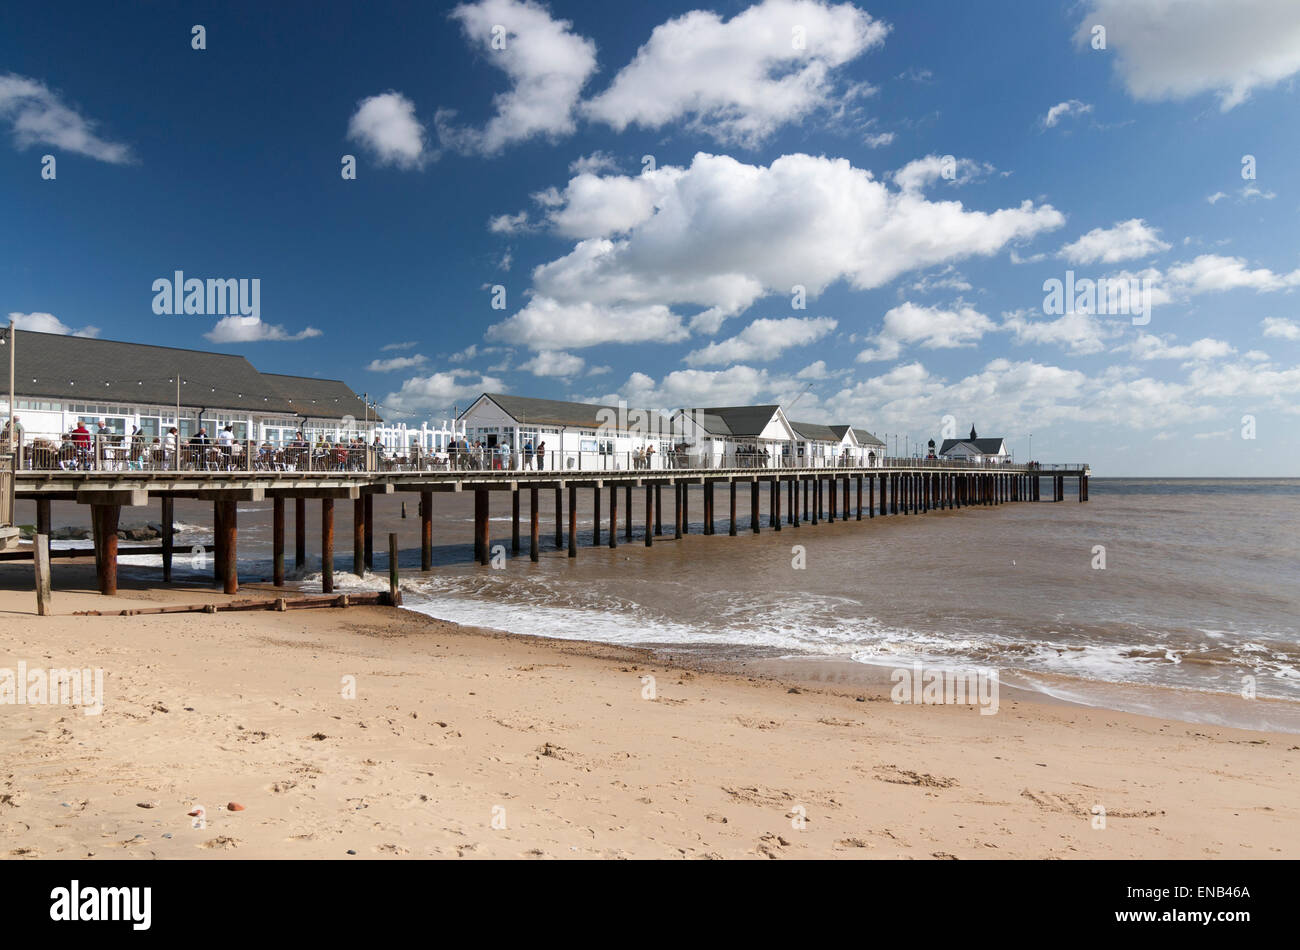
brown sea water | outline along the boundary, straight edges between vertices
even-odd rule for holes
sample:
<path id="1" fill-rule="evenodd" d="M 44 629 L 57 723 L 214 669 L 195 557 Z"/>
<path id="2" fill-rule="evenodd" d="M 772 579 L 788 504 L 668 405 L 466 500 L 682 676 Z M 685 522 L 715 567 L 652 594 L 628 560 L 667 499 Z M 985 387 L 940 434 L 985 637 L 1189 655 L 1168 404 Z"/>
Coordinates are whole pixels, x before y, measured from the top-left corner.
<path id="1" fill-rule="evenodd" d="M 619 496 L 619 547 L 592 546 L 592 491 L 579 490 L 579 557 L 570 560 L 555 544 L 553 491 L 542 491 L 542 557 L 536 565 L 528 560 L 528 496 L 523 493 L 523 550 L 510 558 L 510 495 L 492 495 L 492 545 L 502 545 L 500 570 L 471 563 L 472 496 L 434 494 L 434 571 L 419 572 L 417 495 L 377 496 L 375 575 L 362 582 L 351 576 L 351 502 L 336 502 L 337 589 L 384 586 L 388 531 L 398 532 L 407 607 L 450 620 L 527 634 L 652 646 L 709 658 L 829 658 L 888 669 L 912 665 L 998 669 L 1004 681 L 1075 701 L 1205 721 L 1300 731 L 1300 480 L 1177 480 L 1093 478 L 1089 502 L 1079 505 L 1071 484 L 1065 503 L 1026 503 L 770 529 L 766 488 L 761 489 L 761 534 L 750 532 L 748 488 L 738 490 L 739 537 L 729 537 L 727 487 L 717 487 L 717 534 L 703 537 L 701 488 L 691 491 L 689 536 L 673 540 L 671 495 L 665 493 L 664 534 L 644 547 L 644 490 L 634 490 L 634 541 L 623 541 L 625 497 Z M 240 572 L 245 581 L 269 575 L 269 503 L 240 506 Z M 210 538 L 211 505 L 177 503 L 183 545 Z M 300 583 L 319 586 L 320 502 L 308 502 L 309 563 Z M 608 489 L 602 493 L 602 542 L 608 542 Z M 1266 702 L 1245 703 L 1238 697 L 1249 683 Z M 156 517 L 156 513 L 123 511 L 123 524 Z M 75 514 L 69 506 L 56 506 L 55 525 Z M 150 569 L 158 560 L 145 556 L 133 570 Z M 291 560 L 293 505 L 288 505 Z"/>

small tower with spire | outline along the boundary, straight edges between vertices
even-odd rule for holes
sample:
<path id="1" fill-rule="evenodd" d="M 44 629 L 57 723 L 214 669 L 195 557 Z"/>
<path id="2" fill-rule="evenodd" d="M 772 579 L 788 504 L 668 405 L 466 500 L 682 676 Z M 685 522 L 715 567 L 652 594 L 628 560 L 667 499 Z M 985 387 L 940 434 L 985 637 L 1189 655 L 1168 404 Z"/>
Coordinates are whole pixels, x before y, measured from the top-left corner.
<path id="1" fill-rule="evenodd" d="M 976 430 L 973 424 L 971 429 L 969 438 L 973 441 L 973 440 L 977 439 L 977 435 Z"/>

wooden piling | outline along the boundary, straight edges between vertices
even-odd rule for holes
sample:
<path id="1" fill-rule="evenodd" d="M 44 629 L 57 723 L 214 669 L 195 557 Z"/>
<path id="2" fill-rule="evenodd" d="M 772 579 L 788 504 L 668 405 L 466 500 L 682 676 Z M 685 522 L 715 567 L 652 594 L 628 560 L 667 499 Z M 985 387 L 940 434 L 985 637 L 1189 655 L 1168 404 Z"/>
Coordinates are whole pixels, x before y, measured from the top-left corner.
<path id="1" fill-rule="evenodd" d="M 737 524 L 737 484 L 733 477 L 729 482 L 729 536 L 733 537 L 737 536 L 738 531 Z"/>
<path id="2" fill-rule="evenodd" d="M 284 554 L 285 540 L 284 505 L 283 497 L 278 496 L 273 499 L 273 586 L 283 587 L 285 582 L 285 558 Z"/>
<path id="3" fill-rule="evenodd" d="M 300 570 L 306 565 L 306 499 L 298 496 L 295 500 L 295 570 Z"/>
<path id="4" fill-rule="evenodd" d="M 92 507 L 92 514 L 99 527 L 101 553 L 98 568 L 99 589 L 102 594 L 113 595 L 117 594 L 117 563 L 118 541 L 117 532 L 121 505 L 105 504 Z"/>
<path id="5" fill-rule="evenodd" d="M 611 483 L 609 491 L 609 539 L 608 544 L 611 549 L 616 548 L 618 543 L 617 536 L 617 524 L 618 514 L 617 510 L 618 500 L 618 486 Z"/>
<path id="6" fill-rule="evenodd" d="M 684 525 L 683 519 L 684 513 L 684 502 L 683 498 L 684 488 L 684 484 L 678 481 L 674 481 L 675 519 L 675 539 L 681 539 L 683 535 Z"/>
<path id="7" fill-rule="evenodd" d="M 771 509 L 769 517 L 770 524 L 773 530 L 778 532 L 782 529 L 781 516 L 781 485 L 778 477 L 774 477 L 770 483 L 771 487 L 769 498 L 770 507 Z"/>
<path id="8" fill-rule="evenodd" d="M 563 495 L 561 486 L 554 489 L 555 514 L 555 545 L 557 550 L 564 548 L 563 529 Z"/>
<path id="9" fill-rule="evenodd" d="M 230 596 L 238 592 L 237 559 L 237 504 L 234 500 L 221 502 L 223 507 L 221 528 L 223 536 L 222 547 L 222 556 L 225 562 L 222 571 L 222 579 L 224 583 L 224 592 Z"/>
<path id="10" fill-rule="evenodd" d="M 224 587 L 223 572 L 225 565 L 225 560 L 223 548 L 224 533 L 221 522 L 224 511 L 221 501 L 213 501 L 213 539 L 214 555 L 212 568 L 214 581 Z"/>
<path id="11" fill-rule="evenodd" d="M 490 528 L 489 524 L 490 508 L 490 493 L 488 489 L 480 488 L 475 490 L 474 533 L 474 548 L 475 558 L 480 565 L 488 565 L 490 560 Z M 557 505 L 557 535 L 561 526 L 558 522 L 558 516 L 559 510 Z"/>
<path id="12" fill-rule="evenodd" d="M 164 582 L 170 582 L 172 578 L 175 533 L 174 528 L 174 499 L 170 497 L 162 497 L 160 501 L 160 513 L 162 537 L 162 565 Z M 49 510 L 47 502 L 38 502 L 38 523 L 39 519 L 40 506 L 44 503 L 47 519 Z"/>
<path id="13" fill-rule="evenodd" d="M 689 483 L 685 482 L 681 482 L 679 495 L 680 503 L 680 516 L 678 520 L 680 528 L 678 535 L 679 537 L 685 533 L 689 533 L 689 508 L 688 504 L 689 496 Z"/>
<path id="14" fill-rule="evenodd" d="M 360 578 L 365 578 L 364 542 L 365 519 L 364 514 L 364 503 L 362 497 L 354 499 L 353 525 L 354 541 L 353 545 L 354 567 L 354 573 Z"/>
<path id="15" fill-rule="evenodd" d="M 433 492 L 423 490 L 420 494 L 421 546 L 421 570 L 425 572 L 430 571 L 432 566 L 432 506 Z M 533 513 L 536 514 L 536 489 L 533 488 Z"/>
<path id="16" fill-rule="evenodd" d="M 654 509 L 655 513 L 654 524 L 654 533 L 657 537 L 662 535 L 662 482 L 656 482 L 654 486 Z"/>
<path id="17" fill-rule="evenodd" d="M 540 544 L 540 522 L 539 499 L 539 489 L 534 485 L 530 490 L 530 560 L 534 563 L 539 562 Z"/>
<path id="18" fill-rule="evenodd" d="M 322 545 L 321 560 L 322 592 L 328 594 L 334 591 L 333 575 L 334 523 L 334 499 L 325 497 L 322 501 Z"/>
<path id="19" fill-rule="evenodd" d="M 706 479 L 703 486 L 703 501 L 704 519 L 703 534 L 708 535 L 714 534 L 715 522 L 714 497 L 714 482 Z"/>
<path id="20" fill-rule="evenodd" d="M 364 495 L 364 515 L 363 530 L 364 540 L 363 563 L 366 570 L 373 570 L 374 564 L 374 525 L 373 502 L 374 496 L 371 492 Z"/>
<path id="21" fill-rule="evenodd" d="M 512 557 L 519 556 L 521 547 L 520 530 L 521 506 L 520 490 L 517 485 L 512 491 L 512 520 L 511 551 Z"/>
<path id="22" fill-rule="evenodd" d="M 390 532 L 388 537 L 389 547 L 389 574 L 390 602 L 392 606 L 400 606 L 402 601 L 399 586 L 399 563 L 397 534 Z"/>
<path id="23" fill-rule="evenodd" d="M 570 481 L 568 496 L 569 512 L 568 537 L 568 558 L 576 558 L 577 554 L 577 485 Z"/>
<path id="24" fill-rule="evenodd" d="M 632 484 L 630 481 L 625 484 L 625 492 L 624 496 L 625 508 L 625 527 L 624 536 L 626 541 L 630 542 L 633 537 L 633 523 Z"/>
<path id="25" fill-rule="evenodd" d="M 646 547 L 651 547 L 653 543 L 654 532 L 653 527 L 655 503 L 654 486 L 647 484 L 645 488 L 645 537 L 644 542 Z"/>
<path id="26" fill-rule="evenodd" d="M 37 532 L 33 538 L 33 557 L 35 577 L 35 588 L 37 603 L 37 615 L 46 616 L 52 612 L 51 587 L 51 578 L 48 528 L 46 532 Z M 19 687 L 25 689 L 25 683 Z M 44 502 L 48 506 L 48 501 Z"/>
<path id="27" fill-rule="evenodd" d="M 592 490 L 593 508 L 593 513 L 592 546 L 597 547 L 601 545 L 601 488 L 595 485 Z"/>
<path id="28" fill-rule="evenodd" d="M 752 533 L 759 534 L 760 530 L 759 501 L 758 482 L 756 479 L 750 482 L 750 496 L 751 518 Z"/>

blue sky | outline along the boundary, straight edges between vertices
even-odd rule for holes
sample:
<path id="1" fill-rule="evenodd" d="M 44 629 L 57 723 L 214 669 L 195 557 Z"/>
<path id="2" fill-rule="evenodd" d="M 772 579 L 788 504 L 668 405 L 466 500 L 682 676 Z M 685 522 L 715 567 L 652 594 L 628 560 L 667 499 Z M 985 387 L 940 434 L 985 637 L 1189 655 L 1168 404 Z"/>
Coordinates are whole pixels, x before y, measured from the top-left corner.
<path id="1" fill-rule="evenodd" d="M 1300 6 L 1288 0 L 1010 0 L 1003 2 L 532 3 L 489 0 L 473 4 L 52 4 L 8 9 L 0 47 L 0 311 L 33 328 L 244 354 L 262 370 L 340 378 L 379 401 L 386 418 L 441 418 L 485 389 L 660 408 L 778 401 L 802 420 L 851 423 L 922 442 L 949 427 L 1008 437 L 1017 455 L 1045 460 L 1089 460 L 1100 474 L 1285 475 L 1297 472 L 1300 401 L 1300 194 L 1296 176 Z M 260 321 L 154 313 L 152 283 L 179 270 L 188 277 L 260 279 Z M 1044 312 L 1044 281 L 1146 278 L 1154 304 L 1149 315 Z M 204 26 L 206 49 L 192 49 L 193 25 Z M 341 176 L 343 156 L 355 156 L 356 179 Z M 54 155 L 56 178 L 42 179 L 43 156 Z M 1093 26 L 1105 26 L 1105 49 L 1093 48 Z M 505 288 L 505 309 L 492 308 L 493 287 Z"/>

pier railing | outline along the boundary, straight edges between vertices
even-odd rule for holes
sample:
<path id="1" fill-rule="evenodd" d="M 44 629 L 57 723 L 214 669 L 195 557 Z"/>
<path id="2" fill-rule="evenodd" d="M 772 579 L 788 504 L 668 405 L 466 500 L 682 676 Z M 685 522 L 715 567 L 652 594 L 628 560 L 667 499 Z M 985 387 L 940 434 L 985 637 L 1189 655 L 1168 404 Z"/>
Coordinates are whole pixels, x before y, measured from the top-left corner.
<path id="1" fill-rule="evenodd" d="M 74 436 L 59 442 L 37 438 L 21 446 L 18 468 L 23 471 L 148 472 L 266 472 L 314 473 L 463 472 L 555 472 L 563 474 L 613 472 L 882 469 L 914 469 L 1046 472 L 1087 469 L 1086 463 L 1066 464 L 1015 463 L 1009 456 L 992 459 L 946 459 L 879 456 L 869 452 L 849 451 L 834 455 L 810 455 L 748 451 L 717 453 L 684 446 L 662 451 L 653 448 L 620 452 L 549 450 L 539 454 L 484 446 L 429 452 L 412 445 L 406 452 L 377 445 L 296 441 L 277 442 L 252 440 L 163 442 L 118 436 Z"/>

